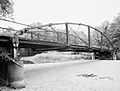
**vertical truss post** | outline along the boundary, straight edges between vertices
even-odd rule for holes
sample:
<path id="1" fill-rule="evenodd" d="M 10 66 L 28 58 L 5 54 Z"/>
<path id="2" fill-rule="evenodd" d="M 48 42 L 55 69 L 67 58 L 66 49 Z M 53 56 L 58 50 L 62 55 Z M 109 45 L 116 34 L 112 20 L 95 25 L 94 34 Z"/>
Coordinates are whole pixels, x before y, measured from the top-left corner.
<path id="1" fill-rule="evenodd" d="M 31 39 L 33 39 L 33 33 L 31 31 Z"/>
<path id="2" fill-rule="evenodd" d="M 59 32 L 55 32 L 57 33 L 57 41 L 59 44 Z"/>
<path id="3" fill-rule="evenodd" d="M 45 31 L 44 34 L 44 41 L 48 40 L 47 39 L 47 31 Z"/>
<path id="4" fill-rule="evenodd" d="M 77 42 L 76 41 L 76 36 L 74 36 L 74 44 L 75 46 Z"/>
<path id="5" fill-rule="evenodd" d="M 103 36 L 101 32 L 101 42 L 100 47 L 102 50 L 103 40 Z"/>
<path id="6" fill-rule="evenodd" d="M 117 60 L 117 54 L 115 50 L 112 55 L 113 55 L 113 60 Z"/>
<path id="7" fill-rule="evenodd" d="M 56 42 L 56 34 L 57 33 L 53 32 L 52 31 L 53 35 L 52 37 L 54 42 Z"/>
<path id="8" fill-rule="evenodd" d="M 91 42 L 90 39 L 91 41 L 90 36 L 90 27 L 88 25 L 88 45 L 90 49 L 91 45 Z"/>
<path id="9" fill-rule="evenodd" d="M 66 29 L 66 42 L 67 46 L 69 43 L 69 32 L 68 27 L 68 23 L 65 23 Z"/>

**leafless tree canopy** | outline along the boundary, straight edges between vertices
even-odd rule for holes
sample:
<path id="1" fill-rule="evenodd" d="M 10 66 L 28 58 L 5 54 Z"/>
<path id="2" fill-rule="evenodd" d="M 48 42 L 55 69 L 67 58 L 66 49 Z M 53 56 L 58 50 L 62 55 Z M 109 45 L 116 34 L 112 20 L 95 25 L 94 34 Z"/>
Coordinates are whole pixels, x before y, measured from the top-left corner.
<path id="1" fill-rule="evenodd" d="M 13 1 L 9 0 L 0 0 L 0 17 L 8 17 L 12 16 L 13 12 Z"/>

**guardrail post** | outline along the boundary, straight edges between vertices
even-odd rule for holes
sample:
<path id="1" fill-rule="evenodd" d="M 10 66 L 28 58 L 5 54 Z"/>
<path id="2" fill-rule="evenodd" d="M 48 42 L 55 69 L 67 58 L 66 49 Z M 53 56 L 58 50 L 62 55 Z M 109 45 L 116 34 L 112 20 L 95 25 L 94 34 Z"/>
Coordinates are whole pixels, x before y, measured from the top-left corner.
<path id="1" fill-rule="evenodd" d="M 24 74 L 23 65 L 23 61 L 21 60 L 19 60 L 18 54 L 18 50 L 19 40 L 17 35 L 17 33 L 13 39 L 13 49 L 12 47 L 13 50 L 12 55 L 13 53 L 13 57 L 15 61 L 15 62 L 21 65 L 21 67 L 12 62 L 11 61 L 8 65 L 9 71 L 9 78 L 8 76 L 9 80 L 9 83 L 10 87 L 18 88 L 22 88 L 25 87 L 24 82 Z"/>
<path id="2" fill-rule="evenodd" d="M 117 60 L 117 54 L 114 50 L 113 55 L 113 60 Z"/>
<path id="3" fill-rule="evenodd" d="M 65 24 L 66 28 L 66 43 L 68 46 L 69 42 L 69 34 L 68 27 L 68 23 Z"/>
<path id="4" fill-rule="evenodd" d="M 94 53 L 91 53 L 91 59 L 94 60 L 95 60 L 95 56 Z"/>
<path id="5" fill-rule="evenodd" d="M 90 43 L 91 43 L 90 39 L 91 41 L 90 36 L 90 27 L 88 25 L 88 45 L 90 49 L 91 45 Z"/>

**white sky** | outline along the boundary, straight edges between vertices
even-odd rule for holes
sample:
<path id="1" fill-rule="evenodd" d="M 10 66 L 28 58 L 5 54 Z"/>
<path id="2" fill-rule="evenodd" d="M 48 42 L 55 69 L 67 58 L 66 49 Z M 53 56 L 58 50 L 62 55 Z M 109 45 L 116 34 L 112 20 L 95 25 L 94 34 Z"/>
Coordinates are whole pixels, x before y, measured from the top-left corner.
<path id="1" fill-rule="evenodd" d="M 106 20 L 111 21 L 112 21 L 115 15 L 116 17 L 119 12 L 120 14 L 120 0 L 15 0 L 14 11 L 15 22 L 16 21 L 21 22 L 27 24 L 35 23 L 36 22 L 40 22 L 44 24 L 48 23 L 59 22 L 71 22 L 84 23 L 90 25 L 97 26 L 99 25 Z"/>
<path id="2" fill-rule="evenodd" d="M 15 19 L 24 23 L 28 23 L 29 24 L 33 22 L 39 22 L 37 21 L 44 23 L 61 22 L 81 22 L 94 25 L 98 25 L 102 23 L 103 21 L 108 20 L 113 20 L 114 16 L 116 16 L 119 12 L 120 14 L 120 0 L 16 0 L 14 8 L 15 14 Z"/>

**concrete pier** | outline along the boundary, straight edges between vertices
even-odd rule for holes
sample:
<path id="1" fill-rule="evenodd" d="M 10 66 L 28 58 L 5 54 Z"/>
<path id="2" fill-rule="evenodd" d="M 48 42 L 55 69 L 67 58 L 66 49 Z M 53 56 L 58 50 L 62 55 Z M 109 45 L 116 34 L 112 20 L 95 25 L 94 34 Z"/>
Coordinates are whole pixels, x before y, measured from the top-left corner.
<path id="1" fill-rule="evenodd" d="M 14 63 L 12 62 L 10 62 L 8 66 L 9 74 L 9 86 L 15 88 L 24 88 L 25 87 L 24 80 L 24 76 L 23 65 L 23 61 L 18 61 L 19 64 L 23 66 L 21 67 L 20 67 Z"/>

